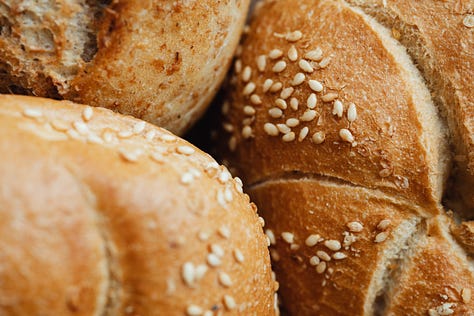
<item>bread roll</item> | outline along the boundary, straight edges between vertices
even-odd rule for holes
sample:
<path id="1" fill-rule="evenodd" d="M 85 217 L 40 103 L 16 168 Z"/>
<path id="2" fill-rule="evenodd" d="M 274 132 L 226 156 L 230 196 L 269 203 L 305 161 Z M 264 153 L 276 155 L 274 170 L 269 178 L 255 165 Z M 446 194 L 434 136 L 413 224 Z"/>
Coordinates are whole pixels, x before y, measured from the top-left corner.
<path id="1" fill-rule="evenodd" d="M 224 157 L 243 178 L 249 193 L 267 224 L 265 228 L 272 245 L 270 251 L 280 288 L 283 307 L 291 315 L 474 315 L 474 270 L 469 252 L 473 237 L 469 222 L 461 225 L 445 212 L 442 200 L 451 171 L 452 152 L 447 139 L 454 133 L 437 108 L 423 78 L 400 43 L 395 40 L 391 32 L 359 9 L 337 0 L 269 0 L 263 1 L 254 15 L 249 32 L 242 44 L 242 52 L 236 59 L 226 101 L 222 109 L 224 116 L 223 129 L 226 133 Z"/>
<path id="2" fill-rule="evenodd" d="M 65 1 L 23 1 L 2 0 L 0 4 L 0 93 L 17 93 L 71 100 L 95 106 L 103 106 L 119 112 L 136 116 L 180 134 L 199 118 L 213 97 L 226 73 L 238 41 L 249 5 L 249 0 L 137 1 L 87 1 L 83 0 Z"/>
<path id="3" fill-rule="evenodd" d="M 253 205 L 241 191 L 241 182 L 232 178 L 227 170 L 201 151 L 170 133 L 139 120 L 115 114 L 108 110 L 32 97 L 0 96 L 0 152 L 2 159 L 0 166 L 0 288 L 0 315 L 274 315 L 275 284 L 272 278 L 267 243 Z"/>

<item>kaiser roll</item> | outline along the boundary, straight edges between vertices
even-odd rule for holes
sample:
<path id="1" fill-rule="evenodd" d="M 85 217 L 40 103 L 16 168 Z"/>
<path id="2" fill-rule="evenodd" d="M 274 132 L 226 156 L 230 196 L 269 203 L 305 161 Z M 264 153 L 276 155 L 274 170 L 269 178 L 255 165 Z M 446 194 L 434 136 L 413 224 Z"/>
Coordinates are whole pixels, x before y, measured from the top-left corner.
<path id="1" fill-rule="evenodd" d="M 474 315 L 474 267 L 472 263 L 474 244 L 474 227 L 471 222 L 460 223 L 459 214 L 474 215 L 468 203 L 458 204 L 457 214 L 447 212 L 441 201 L 450 192 L 457 191 L 466 202 L 472 200 L 474 192 L 470 180 L 459 182 L 472 176 L 473 121 L 474 37 L 470 2 L 457 12 L 458 1 L 367 1 L 368 12 L 384 12 L 377 15 L 386 25 L 394 24 L 397 28 L 387 29 L 359 8 L 338 0 L 268 0 L 260 3 L 236 61 L 224 107 L 225 158 L 243 178 L 249 193 L 267 223 L 266 232 L 271 242 L 271 253 L 284 307 L 290 315 Z M 421 70 L 421 74 L 397 38 L 407 45 Z M 458 178 L 447 190 L 447 184 L 452 174 Z"/>
<path id="2" fill-rule="evenodd" d="M 105 109 L 87 107 L 69 102 L 18 96 L 0 96 L 0 228 L 0 315 L 255 315 L 274 315 L 274 295 L 276 283 L 272 279 L 267 242 L 254 206 L 242 192 L 240 180 L 232 178 L 227 170 L 201 151 L 170 133 L 139 120 L 119 115 Z"/>
<path id="3" fill-rule="evenodd" d="M 77 0 L 69 1 L 26 1 L 0 0 L 0 92 L 25 94 L 71 100 L 95 106 L 102 106 L 149 121 L 179 134 L 183 133 L 202 113 L 216 92 L 229 66 L 241 32 L 249 4 L 249 0 L 228 0 L 222 1 L 206 0 L 176 1 L 166 0 L 126 1 L 122 0 L 96 1 Z"/>

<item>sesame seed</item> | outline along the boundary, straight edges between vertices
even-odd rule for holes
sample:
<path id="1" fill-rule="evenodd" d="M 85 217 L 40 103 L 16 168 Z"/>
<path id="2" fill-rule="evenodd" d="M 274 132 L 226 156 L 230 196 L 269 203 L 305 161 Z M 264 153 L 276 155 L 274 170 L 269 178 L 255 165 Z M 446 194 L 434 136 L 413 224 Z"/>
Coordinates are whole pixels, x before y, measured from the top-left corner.
<path id="1" fill-rule="evenodd" d="M 350 103 L 348 109 L 347 114 L 347 118 L 349 122 L 354 122 L 356 120 L 357 116 L 357 111 L 356 107 L 354 103 Z"/>
<path id="2" fill-rule="evenodd" d="M 208 267 L 206 265 L 202 264 L 201 264 L 197 266 L 194 271 L 195 280 L 201 280 L 204 276 L 208 270 Z"/>
<path id="3" fill-rule="evenodd" d="M 219 272 L 218 279 L 221 285 L 225 287 L 229 287 L 232 286 L 233 283 L 230 277 L 227 273 L 223 272 Z"/>
<path id="4" fill-rule="evenodd" d="M 80 121 L 75 121 L 74 123 L 73 121 L 73 126 L 77 132 L 81 135 L 84 135 L 88 133 L 89 132 L 89 128 L 88 127 L 84 122 Z"/>
<path id="5" fill-rule="evenodd" d="M 194 179 L 194 175 L 192 173 L 188 172 L 182 175 L 180 180 L 182 184 L 187 184 L 191 183 Z"/>
<path id="6" fill-rule="evenodd" d="M 306 77 L 305 76 L 303 73 L 299 72 L 294 77 L 291 83 L 292 86 L 297 86 L 303 83 Z"/>
<path id="7" fill-rule="evenodd" d="M 207 263 L 212 267 L 216 267 L 220 265 L 221 265 L 221 260 L 216 254 L 212 253 L 209 253 L 207 257 Z"/>
<path id="8" fill-rule="evenodd" d="M 309 128 L 307 127 L 303 127 L 300 131 L 298 138 L 298 141 L 301 142 L 305 139 L 309 132 Z"/>
<path id="9" fill-rule="evenodd" d="M 288 51 L 288 56 L 289 60 L 294 62 L 295 61 L 298 59 L 298 53 L 296 48 L 293 44 Z"/>
<path id="10" fill-rule="evenodd" d="M 461 292 L 461 296 L 464 303 L 469 303 L 471 299 L 471 289 L 469 288 L 463 288 Z"/>
<path id="11" fill-rule="evenodd" d="M 203 315 L 204 316 L 214 316 L 214 312 L 212 310 L 208 310 L 204 312 Z"/>
<path id="12" fill-rule="evenodd" d="M 291 244 L 290 246 L 290 250 L 295 251 L 299 249 L 300 247 L 300 245 L 296 244 Z"/>
<path id="13" fill-rule="evenodd" d="M 188 286 L 192 286 L 194 282 L 195 278 L 195 270 L 194 265 L 190 262 L 186 262 L 182 267 L 181 275 L 185 284 Z"/>
<path id="14" fill-rule="evenodd" d="M 290 106 L 293 110 L 297 111 L 295 110 L 298 110 L 299 105 L 299 101 L 295 98 L 291 98 L 290 101 Z"/>
<path id="15" fill-rule="evenodd" d="M 227 309 L 230 310 L 234 309 L 237 306 L 235 301 L 233 297 L 228 295 L 224 295 L 224 304 Z"/>
<path id="16" fill-rule="evenodd" d="M 290 132 L 282 136 L 282 140 L 285 142 L 290 142 L 295 140 L 296 136 L 294 132 Z"/>
<path id="17" fill-rule="evenodd" d="M 275 245 L 276 243 L 276 239 L 274 234 L 272 230 L 271 229 L 267 229 L 266 228 L 265 233 L 269 239 L 271 245 Z"/>
<path id="18" fill-rule="evenodd" d="M 317 115 L 317 112 L 314 110 L 306 110 L 300 118 L 301 121 L 308 122 L 314 120 L 314 119 Z"/>
<path id="19" fill-rule="evenodd" d="M 279 61 L 273 66 L 272 71 L 276 73 L 279 73 L 285 70 L 287 65 L 285 61 Z"/>
<path id="20" fill-rule="evenodd" d="M 294 234 L 293 234 L 289 232 L 282 232 L 281 235 L 284 241 L 290 244 L 294 243 Z"/>
<path id="21" fill-rule="evenodd" d="M 219 174 L 218 178 L 219 182 L 223 184 L 230 180 L 232 176 L 231 175 L 228 171 L 224 169 Z"/>
<path id="22" fill-rule="evenodd" d="M 322 59 L 323 53 L 321 49 L 319 47 L 314 50 L 308 51 L 310 52 L 305 53 L 304 58 L 314 61 L 319 61 Z"/>
<path id="23" fill-rule="evenodd" d="M 323 86 L 319 81 L 315 80 L 309 80 L 309 85 L 310 89 L 316 92 L 321 92 L 323 90 Z"/>
<path id="24" fill-rule="evenodd" d="M 42 110 L 36 109 L 28 108 L 23 110 L 23 114 L 25 117 L 32 118 L 37 118 L 42 116 L 44 114 L 40 111 Z"/>
<path id="25" fill-rule="evenodd" d="M 279 108 L 283 110 L 286 109 L 287 109 L 287 105 L 286 101 L 280 98 L 279 98 L 275 100 L 275 105 L 279 107 Z"/>
<path id="26" fill-rule="evenodd" d="M 280 260 L 280 256 L 277 250 L 275 249 L 270 249 L 270 254 L 271 258 L 274 262 L 278 262 Z"/>
<path id="27" fill-rule="evenodd" d="M 306 246 L 311 247 L 315 246 L 319 241 L 320 239 L 320 235 L 316 234 L 312 234 L 308 236 L 305 241 Z"/>
<path id="28" fill-rule="evenodd" d="M 244 88 L 242 93 L 243 93 L 244 96 L 248 96 L 252 94 L 255 91 L 256 87 L 255 83 L 251 82 L 249 82 Z"/>
<path id="29" fill-rule="evenodd" d="M 218 232 L 223 238 L 228 239 L 230 236 L 230 230 L 228 226 L 221 226 L 218 230 Z"/>
<path id="30" fill-rule="evenodd" d="M 241 133 L 243 138 L 246 139 L 250 138 L 252 135 L 252 128 L 249 126 L 244 126 Z"/>
<path id="31" fill-rule="evenodd" d="M 316 266 L 320 263 L 320 259 L 316 256 L 312 256 L 309 261 L 310 265 L 315 266 Z"/>
<path id="32" fill-rule="evenodd" d="M 138 122 L 133 126 L 132 130 L 134 134 L 140 134 L 145 129 L 146 125 L 147 124 L 143 121 L 139 122 Z"/>
<path id="33" fill-rule="evenodd" d="M 363 225 L 359 222 L 353 221 L 355 222 L 350 222 L 346 225 L 351 232 L 361 232 L 363 229 Z"/>
<path id="34" fill-rule="evenodd" d="M 280 91 L 282 89 L 283 85 L 281 82 L 277 82 L 273 84 L 270 89 L 271 90 L 269 91 L 274 93 Z"/>
<path id="35" fill-rule="evenodd" d="M 242 73 L 242 81 L 244 82 L 248 82 L 250 80 L 252 72 L 252 68 L 251 70 L 250 66 L 245 66 Z"/>
<path id="36" fill-rule="evenodd" d="M 147 132 L 145 136 L 145 137 L 148 141 L 152 141 L 156 135 L 156 131 L 155 130 L 151 130 Z"/>
<path id="37" fill-rule="evenodd" d="M 274 124 L 270 123 L 265 123 L 264 126 L 264 131 L 270 136 L 278 136 L 279 132 L 277 127 Z"/>
<path id="38" fill-rule="evenodd" d="M 67 123 L 61 120 L 54 120 L 51 122 L 51 126 L 56 130 L 61 132 L 65 132 L 69 127 Z"/>
<path id="39" fill-rule="evenodd" d="M 298 126 L 300 122 L 299 121 L 298 119 L 294 118 L 290 118 L 286 120 L 286 125 L 290 127 L 294 127 Z"/>
<path id="40" fill-rule="evenodd" d="M 301 59 L 298 64 L 299 68 L 305 72 L 310 73 L 314 72 L 314 69 L 309 62 L 303 59 Z"/>
<path id="41" fill-rule="evenodd" d="M 328 254 L 327 252 L 320 250 L 316 252 L 316 255 L 321 259 L 325 261 L 330 261 L 331 259 L 331 258 Z"/>
<path id="42" fill-rule="evenodd" d="M 341 260 L 347 258 L 347 255 L 345 253 L 339 252 L 335 252 L 337 253 L 334 253 L 332 257 L 333 257 L 333 259 L 337 260 Z"/>
<path id="43" fill-rule="evenodd" d="M 120 138 L 124 138 L 123 139 L 129 138 L 133 136 L 133 132 L 129 130 L 123 130 L 125 131 L 121 131 L 118 133 L 118 137 Z"/>
<path id="44" fill-rule="evenodd" d="M 379 173 L 379 176 L 383 178 L 389 177 L 390 176 L 392 172 L 391 169 L 386 168 L 382 169 Z"/>
<path id="45" fill-rule="evenodd" d="M 378 223 L 377 228 L 378 229 L 383 231 L 387 229 L 390 226 L 391 222 L 389 219 L 386 219 L 382 220 Z"/>
<path id="46" fill-rule="evenodd" d="M 187 307 L 186 312 L 188 316 L 198 316 L 202 315 L 203 311 L 201 307 L 192 304 Z"/>
<path id="47" fill-rule="evenodd" d="M 235 259 L 238 263 L 242 263 L 244 261 L 244 257 L 242 253 L 239 249 L 234 249 L 233 254 Z"/>
<path id="48" fill-rule="evenodd" d="M 266 67 L 267 62 L 266 61 L 266 57 L 265 55 L 261 55 L 257 57 L 257 68 L 260 72 L 264 72 Z"/>
<path id="49" fill-rule="evenodd" d="M 268 110 L 269 115 L 273 118 L 280 118 L 283 114 L 282 110 L 278 108 L 275 107 Z"/>
<path id="50" fill-rule="evenodd" d="M 324 240 L 324 245 L 329 249 L 333 251 L 337 251 L 341 249 L 341 245 L 339 241 L 335 240 L 326 240 L 325 242 Z"/>
<path id="51" fill-rule="evenodd" d="M 191 155 L 196 152 L 195 151 L 192 147 L 185 145 L 181 146 L 178 146 L 176 149 L 177 153 L 185 155 Z"/>
<path id="52" fill-rule="evenodd" d="M 474 26 L 474 15 L 472 14 L 468 14 L 464 17 L 463 21 L 463 25 L 469 28 L 473 28 Z"/>
<path id="53" fill-rule="evenodd" d="M 256 111 L 255 110 L 252 106 L 246 105 L 245 107 L 244 105 L 243 111 L 245 115 L 254 115 Z"/>
<path id="54" fill-rule="evenodd" d="M 291 132 L 291 129 L 285 124 L 278 124 L 276 125 L 278 129 L 281 133 L 286 134 Z"/>
<path id="55" fill-rule="evenodd" d="M 285 100 L 289 98 L 293 93 L 294 92 L 294 88 L 293 87 L 289 87 L 284 89 L 283 89 L 280 94 L 280 98 L 285 99 Z"/>
<path id="56" fill-rule="evenodd" d="M 265 93 L 269 91 L 273 84 L 273 80 L 271 79 L 267 79 L 264 81 L 263 88 L 263 92 Z"/>
<path id="57" fill-rule="evenodd" d="M 290 42 L 295 42 L 301 39 L 302 37 L 303 36 L 301 31 L 297 30 L 298 31 L 291 32 L 287 34 L 286 33 L 285 39 Z"/>
<path id="58" fill-rule="evenodd" d="M 234 69 L 237 74 L 241 72 L 242 70 L 242 61 L 239 59 L 238 58 L 235 62 L 234 67 Z"/>
<path id="59" fill-rule="evenodd" d="M 324 142 L 325 138 L 325 133 L 321 131 L 314 133 L 312 137 L 312 141 L 316 144 L 320 144 Z"/>
<path id="60" fill-rule="evenodd" d="M 262 100 L 261 100 L 260 96 L 259 96 L 256 94 L 252 94 L 250 98 L 250 102 L 255 105 L 259 105 L 262 104 Z"/>
<path id="61" fill-rule="evenodd" d="M 207 241 L 209 239 L 210 235 L 208 232 L 200 231 L 198 234 L 198 239 L 202 241 Z"/>
<path id="62" fill-rule="evenodd" d="M 134 162 L 138 161 L 139 156 L 143 153 L 142 152 L 141 150 L 129 151 L 124 149 L 120 149 L 119 152 L 120 155 L 125 161 L 130 162 Z"/>
<path id="63" fill-rule="evenodd" d="M 332 113 L 333 115 L 337 115 L 340 119 L 343 115 L 343 104 L 340 100 L 336 100 L 334 103 Z"/>
<path id="64" fill-rule="evenodd" d="M 216 244 L 212 244 L 210 247 L 211 252 L 217 256 L 219 257 L 223 257 L 224 255 L 224 251 L 222 247 L 220 245 Z"/>
<path id="65" fill-rule="evenodd" d="M 329 57 L 327 57 L 320 61 L 319 64 L 320 68 L 326 68 L 329 64 L 331 60 L 331 58 Z"/>
<path id="66" fill-rule="evenodd" d="M 87 141 L 90 143 L 98 144 L 102 144 L 105 142 L 100 137 L 94 134 L 89 134 L 91 135 L 88 135 Z"/>
<path id="67" fill-rule="evenodd" d="M 283 54 L 284 53 L 280 50 L 278 49 L 274 49 L 270 51 L 269 55 L 268 55 L 270 59 L 274 60 L 280 58 Z"/>
<path id="68" fill-rule="evenodd" d="M 309 109 L 313 109 L 315 108 L 317 103 L 317 99 L 316 94 L 312 93 L 311 93 L 307 100 L 307 106 Z"/>
<path id="69" fill-rule="evenodd" d="M 168 134 L 164 134 L 160 136 L 160 139 L 163 141 L 168 142 L 172 142 L 176 140 L 177 139 L 176 136 L 175 136 Z"/>
<path id="70" fill-rule="evenodd" d="M 386 240 L 388 236 L 388 233 L 386 232 L 382 232 L 378 234 L 377 234 L 374 241 L 376 243 L 380 243 Z"/>
<path id="71" fill-rule="evenodd" d="M 316 267 L 316 270 L 318 274 L 323 274 L 326 269 L 326 262 L 322 261 L 324 262 L 320 262 Z"/>
<path id="72" fill-rule="evenodd" d="M 338 94 L 337 93 L 329 92 L 331 93 L 324 94 L 321 98 L 323 102 L 331 102 L 338 98 Z"/>
<path id="73" fill-rule="evenodd" d="M 354 142 L 354 137 L 351 132 L 347 129 L 340 129 L 339 134 L 339 135 L 342 140 L 350 143 Z"/>
<path id="74" fill-rule="evenodd" d="M 93 110 L 92 107 L 88 106 L 86 106 L 82 112 L 82 116 L 83 120 L 87 122 L 88 121 L 92 118 L 93 114 Z"/>

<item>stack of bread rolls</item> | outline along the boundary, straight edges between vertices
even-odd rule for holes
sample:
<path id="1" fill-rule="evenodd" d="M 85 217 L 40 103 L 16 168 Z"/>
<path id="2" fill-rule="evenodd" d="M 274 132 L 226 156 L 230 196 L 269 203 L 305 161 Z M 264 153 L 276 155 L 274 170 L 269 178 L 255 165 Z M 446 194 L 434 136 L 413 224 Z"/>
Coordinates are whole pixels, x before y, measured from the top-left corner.
<path id="1" fill-rule="evenodd" d="M 236 58 L 226 100 L 222 109 L 224 119 L 222 126 L 224 157 L 243 179 L 247 190 L 266 222 L 266 233 L 271 243 L 271 255 L 280 289 L 283 308 L 291 315 L 474 315 L 473 223 L 461 220 L 474 217 L 472 202 L 474 198 L 473 176 L 474 102 L 472 84 L 474 76 L 474 25 L 473 4 L 468 1 L 363 1 L 281 0 L 267 0 L 259 3 L 240 53 Z M 442 204 L 445 197 L 451 198 L 452 211 Z"/>

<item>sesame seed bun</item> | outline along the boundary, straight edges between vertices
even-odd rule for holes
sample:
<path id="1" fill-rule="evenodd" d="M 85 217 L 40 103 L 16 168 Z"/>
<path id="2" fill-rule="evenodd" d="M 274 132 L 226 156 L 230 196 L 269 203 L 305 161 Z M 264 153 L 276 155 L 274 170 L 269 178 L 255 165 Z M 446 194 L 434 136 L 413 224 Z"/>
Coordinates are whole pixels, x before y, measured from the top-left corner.
<path id="1" fill-rule="evenodd" d="M 55 101 L 39 98 L 1 95 L 0 101 L 0 151 L 2 158 L 0 171 L 0 315 L 274 315 L 274 295 L 276 285 L 272 278 L 266 238 L 254 206 L 242 192 L 240 180 L 232 178 L 227 170 L 197 148 L 164 130 L 134 118 L 119 115 L 105 109 L 88 107 L 65 101 Z"/>
<path id="2" fill-rule="evenodd" d="M 34 3 L 9 1 L 2 3 L 2 35 L 0 39 L 0 93 L 16 93 L 70 100 L 94 106 L 101 106 L 151 122 L 180 135 L 199 118 L 217 91 L 228 69 L 244 23 L 249 4 L 249 0 L 229 1 L 199 0 L 185 1 L 97 1 L 74 0 Z"/>
<path id="3" fill-rule="evenodd" d="M 280 288 L 283 308 L 293 315 L 464 315 L 474 313 L 474 302 L 470 295 L 474 290 L 474 276 L 471 260 L 472 230 L 468 222 L 461 225 L 445 212 L 442 200 L 446 193 L 448 179 L 451 175 L 452 156 L 449 139 L 454 132 L 440 112 L 422 75 L 391 31 L 361 10 L 342 1 L 294 0 L 267 0 L 258 6 L 234 65 L 222 111 L 223 157 L 243 179 L 249 193 L 267 223 L 265 230 L 272 244 L 270 251 Z"/>

